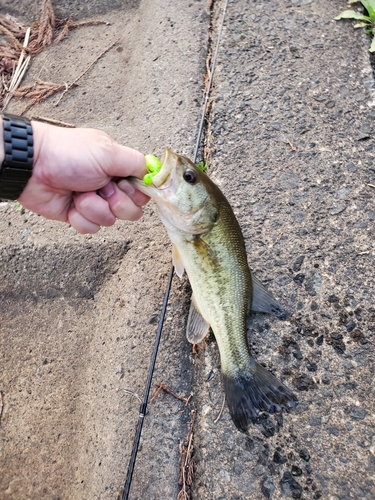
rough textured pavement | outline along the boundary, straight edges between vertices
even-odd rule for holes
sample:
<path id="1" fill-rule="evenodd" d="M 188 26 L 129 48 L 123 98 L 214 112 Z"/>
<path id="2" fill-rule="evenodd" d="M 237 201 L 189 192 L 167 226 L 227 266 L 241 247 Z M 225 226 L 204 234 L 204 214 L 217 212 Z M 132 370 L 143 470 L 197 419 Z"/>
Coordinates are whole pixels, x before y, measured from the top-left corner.
<path id="1" fill-rule="evenodd" d="M 368 40 L 348 24 L 333 22 L 333 17 L 345 6 L 343 1 L 281 1 L 230 2 L 224 38 L 220 52 L 210 129 L 211 175 L 231 199 L 244 232 L 249 252 L 249 262 L 254 271 L 292 313 L 288 322 L 263 317 L 248 323 L 252 349 L 257 358 L 295 390 L 301 400 L 297 410 L 281 417 L 260 416 L 259 423 L 246 437 L 232 431 L 228 411 L 217 425 L 213 424 L 223 399 L 219 375 L 206 383 L 206 374 L 212 369 L 218 374 L 219 361 L 215 344 L 210 343 L 198 370 L 200 410 L 197 445 L 197 464 L 206 464 L 198 475 L 195 492 L 198 498 L 328 498 L 333 499 L 374 498 L 374 395 L 373 388 L 375 315 L 374 302 L 374 189 L 367 184 L 375 181 L 373 125 L 374 84 L 367 50 Z"/>
<path id="2" fill-rule="evenodd" d="M 369 39 L 350 25 L 331 20 L 346 7 L 346 1 L 302 0 L 239 0 L 229 3 L 218 62 L 207 139 L 210 174 L 230 200 L 243 229 L 252 269 L 292 314 L 286 321 L 260 316 L 249 320 L 249 337 L 253 355 L 299 394 L 299 408 L 281 416 L 262 415 L 246 436 L 235 430 L 226 407 L 218 421 L 223 395 L 217 346 L 212 336 L 195 357 L 183 337 L 190 290 L 185 280 L 174 282 L 155 378 L 181 394 L 195 393 L 188 408 L 165 393 L 150 404 L 130 498 L 155 499 L 174 498 L 178 495 L 179 445 L 187 433 L 191 409 L 196 408 L 194 445 L 195 475 L 191 497 L 201 499 L 320 498 L 338 500 L 375 497 L 374 362 L 375 308 L 373 304 L 375 251 L 374 240 L 375 188 L 374 146 L 375 88 L 368 52 Z M 73 230 L 17 211 L 14 204 L 1 205 L 1 388 L 4 405 L 0 428 L 1 450 L 0 498 L 116 498 L 124 481 L 137 418 L 138 401 L 122 391 L 127 388 L 142 394 L 170 261 L 170 248 L 151 204 L 139 224 L 121 223 L 92 237 L 77 236 Z M 31 112 L 105 130 L 122 143 L 159 154 L 165 145 L 191 155 L 197 127 L 210 17 L 203 2 L 162 2 L 148 0 L 122 7 L 120 2 L 58 2 L 61 15 L 77 12 L 79 17 L 103 15 L 112 25 L 87 28 L 72 33 L 64 43 L 41 54 L 32 67 L 29 80 L 42 73 L 45 79 L 64 82 L 75 78 L 121 31 L 125 33 L 120 50 L 111 52 L 57 108 L 47 102 Z M 7 2 L 8 12 L 19 15 L 37 15 L 33 2 Z M 213 17 L 214 34 L 221 3 L 216 2 Z"/>

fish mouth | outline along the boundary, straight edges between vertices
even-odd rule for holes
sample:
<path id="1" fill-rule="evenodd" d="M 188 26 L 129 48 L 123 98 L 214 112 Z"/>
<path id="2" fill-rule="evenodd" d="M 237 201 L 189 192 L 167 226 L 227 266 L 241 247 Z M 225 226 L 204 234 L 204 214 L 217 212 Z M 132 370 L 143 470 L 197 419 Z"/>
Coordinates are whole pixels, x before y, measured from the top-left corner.
<path id="1" fill-rule="evenodd" d="M 165 148 L 161 160 L 162 165 L 160 170 L 157 174 L 153 176 L 151 185 L 146 185 L 142 180 L 135 177 L 129 177 L 128 180 L 139 190 L 148 196 L 157 200 L 159 200 L 160 196 L 163 193 L 158 194 L 159 191 L 164 191 L 171 187 L 173 183 L 173 178 L 177 178 L 173 173 L 174 169 L 178 161 L 178 155 L 172 152 L 171 148 Z M 170 182 L 166 181 L 170 180 Z"/>
<path id="2" fill-rule="evenodd" d="M 172 152 L 170 148 L 165 148 L 161 160 L 162 166 L 160 171 L 153 177 L 152 181 L 154 186 L 158 189 L 164 189 L 169 186 L 165 185 L 169 178 L 173 183 L 172 175 L 171 175 L 177 163 L 178 159 L 178 155 Z"/>

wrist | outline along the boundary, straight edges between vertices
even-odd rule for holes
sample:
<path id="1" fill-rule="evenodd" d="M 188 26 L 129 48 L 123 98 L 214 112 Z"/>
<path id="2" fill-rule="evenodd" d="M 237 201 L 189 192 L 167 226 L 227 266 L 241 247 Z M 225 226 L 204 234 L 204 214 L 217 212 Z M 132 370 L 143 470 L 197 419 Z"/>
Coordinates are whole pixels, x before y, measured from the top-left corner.
<path id="1" fill-rule="evenodd" d="M 20 196 L 32 174 L 34 153 L 33 142 L 33 131 L 30 121 L 24 117 L 3 112 L 1 123 L 2 146 L 1 152 L 2 160 L 0 163 L 0 198 L 11 200 L 15 200 Z"/>

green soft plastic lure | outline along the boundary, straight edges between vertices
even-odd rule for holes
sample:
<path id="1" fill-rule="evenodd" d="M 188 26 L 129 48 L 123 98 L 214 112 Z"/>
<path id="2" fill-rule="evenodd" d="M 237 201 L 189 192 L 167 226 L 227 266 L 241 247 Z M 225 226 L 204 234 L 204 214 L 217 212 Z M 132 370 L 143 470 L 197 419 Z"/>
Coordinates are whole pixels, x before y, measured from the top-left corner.
<path id="1" fill-rule="evenodd" d="M 152 180 L 155 175 L 161 170 L 161 165 L 162 167 L 161 161 L 155 156 L 150 154 L 146 154 L 145 157 L 146 164 L 147 170 L 149 173 L 144 176 L 143 180 L 145 185 L 152 185 Z"/>
<path id="2" fill-rule="evenodd" d="M 144 185 L 152 185 L 153 181 L 153 177 L 159 173 L 161 169 L 162 165 L 160 160 L 156 156 L 151 154 L 145 155 L 146 166 L 148 173 L 143 177 Z M 197 164 L 198 168 L 204 172 L 206 171 L 206 166 L 203 161 L 202 161 Z"/>

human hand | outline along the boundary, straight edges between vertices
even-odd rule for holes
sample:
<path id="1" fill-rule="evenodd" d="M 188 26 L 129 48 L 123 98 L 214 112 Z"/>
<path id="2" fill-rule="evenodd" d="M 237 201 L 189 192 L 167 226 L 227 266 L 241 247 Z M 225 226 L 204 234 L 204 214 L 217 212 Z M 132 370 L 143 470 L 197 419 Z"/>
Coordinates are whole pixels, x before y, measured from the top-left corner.
<path id="1" fill-rule="evenodd" d="M 144 156 L 140 152 L 118 144 L 105 133 L 95 129 L 83 129 L 61 128 L 34 121 L 32 123 L 34 142 L 34 163 L 32 175 L 18 201 L 22 206 L 47 218 L 70 223 L 77 231 L 84 234 L 97 232 L 101 226 L 112 226 L 117 218 L 134 221 L 142 216 L 142 206 L 148 202 L 149 198 L 125 181 L 122 181 L 122 191 L 117 187 L 116 179 L 131 176 L 142 177 L 146 172 Z"/>

